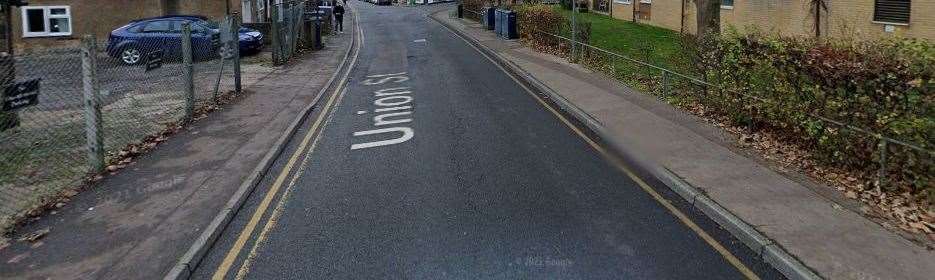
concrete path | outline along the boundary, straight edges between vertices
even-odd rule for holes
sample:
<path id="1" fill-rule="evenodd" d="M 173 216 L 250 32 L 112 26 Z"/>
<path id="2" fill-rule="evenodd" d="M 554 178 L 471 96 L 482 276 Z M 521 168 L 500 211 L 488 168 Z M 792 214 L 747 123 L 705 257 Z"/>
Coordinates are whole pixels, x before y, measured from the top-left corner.
<path id="1" fill-rule="evenodd" d="M 325 50 L 308 54 L 289 65 L 276 69 L 253 84 L 246 85 L 244 97 L 186 128 L 148 154 L 137 159 L 135 165 L 105 179 L 91 189 L 81 193 L 59 212 L 18 230 L 25 233 L 44 228 L 51 228 L 50 234 L 34 245 L 18 242 L 0 252 L 0 279 L 161 279 L 201 233 L 289 125 L 316 96 L 343 59 L 343 55 L 351 42 L 347 36 L 330 37 Z"/>
<path id="2" fill-rule="evenodd" d="M 452 18 L 442 12 L 434 16 L 472 38 L 547 86 L 595 119 L 619 142 L 662 165 L 693 186 L 702 190 L 716 202 L 770 238 L 819 274 L 829 279 L 932 279 L 935 275 L 935 253 L 910 242 L 858 214 L 837 205 L 835 197 L 827 191 L 811 187 L 809 183 L 790 179 L 733 149 L 733 139 L 698 119 L 680 112 L 657 100 L 555 56 L 539 53 L 514 41 L 503 41 L 474 22 Z"/>

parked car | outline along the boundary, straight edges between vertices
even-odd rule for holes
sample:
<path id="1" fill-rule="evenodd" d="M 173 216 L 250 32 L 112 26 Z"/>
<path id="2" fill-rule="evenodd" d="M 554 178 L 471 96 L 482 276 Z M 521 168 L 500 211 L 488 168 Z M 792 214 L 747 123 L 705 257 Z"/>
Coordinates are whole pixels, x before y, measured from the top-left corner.
<path id="1" fill-rule="evenodd" d="M 126 64 L 137 64 L 144 61 L 146 55 L 155 51 L 162 50 L 164 57 L 181 57 L 181 35 L 182 23 L 191 22 L 193 56 L 197 59 L 209 58 L 231 52 L 220 45 L 220 31 L 218 25 L 202 16 L 186 15 L 174 15 L 142 19 L 133 21 L 124 26 L 114 30 L 110 34 L 106 50 L 108 54 Z M 239 50 L 243 54 L 259 51 L 263 46 L 263 36 L 259 31 L 248 28 L 240 28 L 239 33 Z"/>
<path id="2" fill-rule="evenodd" d="M 393 0 L 364 0 L 366 1 L 376 5 L 392 5 Z"/>

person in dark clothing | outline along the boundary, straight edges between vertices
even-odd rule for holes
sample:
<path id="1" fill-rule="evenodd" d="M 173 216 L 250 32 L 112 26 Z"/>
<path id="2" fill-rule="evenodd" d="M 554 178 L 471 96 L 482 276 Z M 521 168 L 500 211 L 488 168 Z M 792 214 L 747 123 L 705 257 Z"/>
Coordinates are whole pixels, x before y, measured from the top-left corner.
<path id="1" fill-rule="evenodd" d="M 343 33 L 343 18 L 345 11 L 344 7 L 338 4 L 337 3 L 333 9 L 333 14 L 336 20 L 336 28 L 338 32 Z"/>

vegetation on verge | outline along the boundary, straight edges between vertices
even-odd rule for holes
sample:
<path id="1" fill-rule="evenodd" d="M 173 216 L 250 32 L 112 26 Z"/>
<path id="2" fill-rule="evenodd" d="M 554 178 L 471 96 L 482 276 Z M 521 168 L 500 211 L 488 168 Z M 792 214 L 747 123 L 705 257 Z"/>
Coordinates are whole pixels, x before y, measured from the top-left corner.
<path id="1" fill-rule="evenodd" d="M 728 91 L 742 92 L 767 101 L 753 103 L 735 98 L 722 98 L 715 107 L 723 114 L 731 114 L 736 122 L 759 128 L 781 131 L 786 141 L 795 141 L 810 148 L 818 160 L 836 166 L 859 170 L 866 174 L 876 174 L 884 164 L 887 181 L 883 186 L 893 189 L 902 188 L 913 192 L 934 191 L 932 177 L 935 172 L 931 154 L 891 143 L 883 147 L 881 140 L 867 133 L 846 129 L 821 117 L 864 129 L 879 135 L 914 144 L 925 150 L 931 149 L 935 133 L 935 60 L 935 45 L 922 40 L 902 39 L 832 43 L 807 39 L 785 38 L 755 33 L 743 34 L 729 32 L 702 46 L 699 64 L 703 67 L 706 80 Z M 881 159 L 882 151 L 888 155 Z"/>
<path id="2" fill-rule="evenodd" d="M 806 153 L 805 158 L 799 157 L 806 172 L 826 182 L 844 182 L 846 195 L 877 206 L 905 230 L 908 224 L 911 232 L 935 232 L 935 167 L 931 153 L 935 136 L 935 45 L 928 41 L 899 38 L 874 41 L 836 40 L 832 42 L 819 39 L 779 37 L 754 31 L 742 33 L 730 29 L 721 35 L 698 39 L 661 28 L 619 20 L 598 14 L 580 13 L 575 16 L 586 26 L 588 34 L 578 35 L 591 45 L 620 55 L 584 48 L 572 54 L 568 40 L 533 31 L 544 31 L 568 38 L 570 12 L 554 6 L 525 5 L 512 7 L 518 12 L 518 27 L 522 40 L 535 49 L 564 57 L 616 78 L 639 90 L 654 94 L 672 104 L 731 127 L 739 127 L 745 135 L 765 135 L 778 146 L 793 147 Z M 919 149 L 909 148 L 895 141 L 911 144 Z M 880 137 L 897 140 L 882 142 Z"/>

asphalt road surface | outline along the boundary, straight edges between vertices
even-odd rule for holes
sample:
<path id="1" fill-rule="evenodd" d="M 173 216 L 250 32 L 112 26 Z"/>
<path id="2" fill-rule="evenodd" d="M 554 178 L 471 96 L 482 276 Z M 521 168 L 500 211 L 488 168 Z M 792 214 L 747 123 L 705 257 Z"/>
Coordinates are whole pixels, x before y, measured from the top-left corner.
<path id="1" fill-rule="evenodd" d="M 357 14 L 364 40 L 345 90 L 326 96 L 288 148 L 192 276 L 197 279 L 525 279 L 780 279 L 780 274 L 758 261 L 744 246 L 663 188 L 650 187 L 675 206 L 668 209 L 552 111 L 476 50 L 427 15 L 442 6 L 415 8 L 371 5 L 364 2 L 349 1 Z"/>

